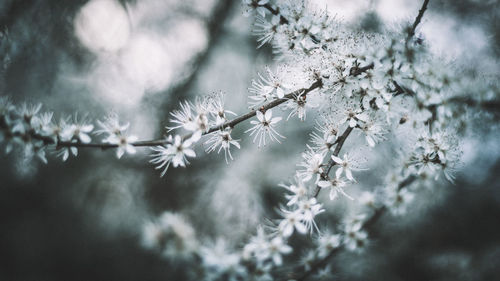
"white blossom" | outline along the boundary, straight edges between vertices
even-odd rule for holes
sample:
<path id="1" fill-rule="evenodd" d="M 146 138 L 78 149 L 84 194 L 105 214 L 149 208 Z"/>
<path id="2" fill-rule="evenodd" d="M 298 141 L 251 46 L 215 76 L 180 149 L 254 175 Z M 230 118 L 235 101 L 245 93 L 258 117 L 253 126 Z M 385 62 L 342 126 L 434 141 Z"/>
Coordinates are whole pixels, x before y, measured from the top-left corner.
<path id="1" fill-rule="evenodd" d="M 83 143 L 91 143 L 91 138 L 89 135 L 92 131 L 94 129 L 94 125 L 88 123 L 85 117 L 79 122 L 77 115 L 75 115 L 73 124 L 69 124 L 66 126 L 61 134 L 62 139 L 69 141 L 74 139 Z"/>
<path id="2" fill-rule="evenodd" d="M 282 254 L 287 254 L 291 253 L 293 249 L 288 245 L 284 242 L 283 237 L 282 239 L 279 235 L 271 240 L 268 246 L 269 255 L 272 260 L 274 264 L 278 266 L 282 264 Z"/>
<path id="3" fill-rule="evenodd" d="M 161 176 L 164 176 L 171 163 L 174 168 L 179 166 L 184 167 L 189 163 L 186 157 L 196 157 L 194 150 L 190 147 L 193 143 L 192 139 L 183 140 L 179 135 L 176 135 L 173 140 L 171 136 L 168 137 L 166 141 L 169 142 L 164 146 L 158 146 L 151 148 L 154 152 L 152 155 L 153 159 L 150 160 L 151 163 L 159 165 L 155 169 L 163 169 Z"/>
<path id="4" fill-rule="evenodd" d="M 325 233 L 319 237 L 317 241 L 318 245 L 318 253 L 319 257 L 326 257 L 332 251 L 338 247 L 340 246 L 342 239 L 341 240 L 341 236 L 342 235 Z"/>
<path id="5" fill-rule="evenodd" d="M 303 181 L 297 176 L 296 176 L 295 180 L 296 184 L 285 185 L 283 184 L 279 185 L 285 188 L 293 194 L 287 194 L 284 196 L 288 199 L 287 206 L 296 205 L 300 201 L 307 198 L 307 195 L 308 191 Z"/>
<path id="6" fill-rule="evenodd" d="M 320 176 L 324 171 L 323 166 L 323 160 L 326 154 L 327 153 L 315 152 L 311 147 L 307 146 L 308 147 L 308 151 L 302 153 L 303 161 L 296 165 L 303 169 L 297 171 L 297 175 L 301 180 L 306 182 L 310 180 L 316 175 L 315 183 L 319 182 Z"/>
<path id="7" fill-rule="evenodd" d="M 268 136 L 270 140 L 280 142 L 279 138 L 286 138 L 278 133 L 273 127 L 283 118 L 279 117 L 272 117 L 272 110 L 268 109 L 264 114 L 258 110 L 256 113 L 257 121 L 254 120 L 250 121 L 253 127 L 245 131 L 245 133 L 250 132 L 250 136 L 254 135 L 253 142 L 255 143 L 258 138 L 258 147 L 261 147 L 261 145 L 266 145 L 266 140 Z"/>
<path id="8" fill-rule="evenodd" d="M 304 234 L 308 231 L 307 230 L 306 226 L 302 223 L 303 215 L 301 211 L 301 210 L 290 211 L 283 209 L 281 209 L 281 213 L 283 214 L 283 218 L 279 224 L 278 228 L 281 234 L 286 238 L 292 235 L 295 228 L 300 234 Z"/>
<path id="9" fill-rule="evenodd" d="M 346 182 L 336 176 L 337 177 L 327 179 L 325 180 L 321 180 L 318 182 L 318 186 L 322 188 L 330 188 L 330 192 L 329 194 L 330 200 L 335 200 L 333 199 L 337 198 L 338 194 L 339 193 L 352 200 L 353 200 L 353 198 L 347 194 L 345 192 L 342 188 L 346 186 Z"/>
<path id="10" fill-rule="evenodd" d="M 357 109 L 346 109 L 342 118 L 339 122 L 339 124 L 343 124 L 347 122 L 350 127 L 355 127 L 359 124 L 360 121 L 365 122 L 368 120 L 368 115 L 360 109 L 359 108 Z"/>
<path id="11" fill-rule="evenodd" d="M 354 159 L 350 157 L 348 153 L 345 153 L 343 159 L 340 158 L 334 155 L 331 156 L 331 158 L 339 167 L 337 169 L 335 174 L 337 178 L 341 178 L 340 177 L 344 172 L 346 176 L 350 181 L 356 182 L 352 174 L 352 171 L 356 171 L 363 170 L 365 169 L 360 167 Z"/>
<path id="12" fill-rule="evenodd" d="M 353 251 L 360 251 L 365 248 L 368 241 L 368 235 L 366 231 L 362 230 L 363 222 L 358 220 L 347 221 L 344 225 L 344 229 L 343 242 L 348 250 Z"/>
<path id="13" fill-rule="evenodd" d="M 217 150 L 217 153 L 220 153 L 221 150 L 224 150 L 224 152 L 226 163 L 228 163 L 228 157 L 233 160 L 230 149 L 232 145 L 239 149 L 240 149 L 240 145 L 237 140 L 232 139 L 231 134 L 231 129 L 227 128 L 228 129 L 220 130 L 216 131 L 210 134 L 208 140 L 204 143 L 209 146 L 206 148 L 206 152 L 209 153 Z"/>
<path id="14" fill-rule="evenodd" d="M 319 233 L 319 230 L 315 222 L 315 216 L 325 211 L 322 207 L 322 204 L 318 203 L 316 199 L 317 198 L 309 198 L 311 199 L 299 201 L 298 205 L 299 209 L 302 213 L 303 214 L 302 219 L 307 228 L 311 233 L 315 230 Z"/>
<path id="15" fill-rule="evenodd" d="M 406 188 L 398 188 L 398 186 L 392 186 L 387 189 L 386 200 L 385 204 L 393 215 L 404 215 L 407 210 L 408 204 L 412 202 L 414 198 L 414 194 Z"/>

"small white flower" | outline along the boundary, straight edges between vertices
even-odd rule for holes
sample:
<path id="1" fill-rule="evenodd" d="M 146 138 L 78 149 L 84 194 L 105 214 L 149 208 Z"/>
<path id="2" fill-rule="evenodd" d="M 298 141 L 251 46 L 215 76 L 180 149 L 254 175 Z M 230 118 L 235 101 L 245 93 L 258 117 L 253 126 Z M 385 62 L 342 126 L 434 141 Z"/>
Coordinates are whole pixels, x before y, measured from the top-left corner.
<path id="1" fill-rule="evenodd" d="M 118 116 L 114 113 L 107 116 L 103 122 L 97 121 L 101 129 L 96 131 L 96 134 L 107 134 L 107 137 L 101 142 L 117 145 L 116 155 L 119 160 L 125 152 L 132 154 L 136 153 L 136 149 L 132 144 L 139 139 L 135 136 L 126 136 L 125 134 L 129 127 L 129 123 L 122 125 L 119 123 Z"/>
<path id="2" fill-rule="evenodd" d="M 272 15 L 271 22 L 268 22 L 266 18 L 260 15 L 257 15 L 254 26 L 253 34 L 259 37 L 256 42 L 259 42 L 258 48 L 262 47 L 263 45 L 272 41 L 278 30 L 280 19 L 280 17 L 276 15 Z"/>
<path id="3" fill-rule="evenodd" d="M 332 148 L 335 143 L 336 139 L 336 136 L 326 134 L 322 135 L 322 136 L 315 132 L 314 132 L 310 134 L 311 138 L 310 141 L 313 145 L 314 149 L 323 153 L 327 153 Z"/>
<path id="4" fill-rule="evenodd" d="M 359 251 L 363 250 L 366 245 L 368 241 L 368 235 L 366 231 L 362 230 L 362 226 L 363 226 L 362 222 L 358 221 L 353 221 L 345 224 L 344 227 L 344 231 L 343 242 L 348 250 L 353 251 Z"/>
<path id="5" fill-rule="evenodd" d="M 165 146 L 158 146 L 151 148 L 154 152 L 152 155 L 153 159 L 149 161 L 154 164 L 159 164 L 155 169 L 163 169 L 161 176 L 164 176 L 171 163 L 174 167 L 174 168 L 179 166 L 184 167 L 189 163 L 186 157 L 196 157 L 195 151 L 190 148 L 192 144 L 192 139 L 182 141 L 182 138 L 178 135 L 176 135 L 172 144 L 172 137 L 167 138 L 167 142 L 170 142 Z"/>
<path id="6" fill-rule="evenodd" d="M 67 160 L 71 154 L 76 157 L 78 154 L 78 150 L 75 146 L 71 146 L 69 147 L 64 147 L 57 151 L 57 152 L 56 156 L 61 157 L 63 162 Z M 71 142 L 76 144 L 76 140 L 72 140 Z"/>
<path id="7" fill-rule="evenodd" d="M 42 134 L 46 136 L 52 137 L 55 140 L 63 139 L 62 133 L 63 135 L 63 133 L 69 125 L 68 124 L 68 119 L 70 118 L 61 118 L 59 122 L 57 123 L 51 122 L 45 125 L 42 130 Z"/>
<path id="8" fill-rule="evenodd" d="M 168 127 L 166 128 L 169 132 L 175 129 L 182 128 L 186 129 L 187 130 L 191 131 L 193 130 L 191 129 L 196 127 L 194 123 L 195 119 L 192 112 L 192 108 L 193 104 L 188 101 L 183 102 L 185 103 L 180 102 L 180 110 L 175 110 L 169 114 L 174 118 L 170 120 L 170 122 L 175 124 L 174 126 Z"/>
<path id="9" fill-rule="evenodd" d="M 134 154 L 136 153 L 136 149 L 133 145 L 133 143 L 137 141 L 139 139 L 135 136 L 114 135 L 116 134 L 109 136 L 106 141 L 111 144 L 115 144 L 119 146 L 118 147 L 116 153 L 117 158 L 120 159 L 123 155 L 126 152 L 130 154 Z"/>
<path id="10" fill-rule="evenodd" d="M 359 121 L 366 122 L 368 119 L 368 114 L 367 114 L 360 109 L 359 108 L 357 109 L 349 109 L 345 110 L 344 115 L 344 117 L 340 120 L 339 124 L 343 124 L 347 122 L 350 127 L 356 127 L 356 125 L 360 124 Z"/>
<path id="11" fill-rule="evenodd" d="M 224 94 L 221 92 L 219 93 L 209 97 L 208 100 L 208 106 L 210 114 L 214 117 L 215 117 L 215 126 L 219 126 L 223 124 L 227 121 L 227 114 L 232 114 L 230 115 L 236 116 L 237 114 L 231 111 L 225 109 Z"/>
<path id="12" fill-rule="evenodd" d="M 310 270 L 316 261 L 317 258 L 316 251 L 311 249 L 307 252 L 307 254 L 303 256 L 300 260 L 300 264 L 304 265 L 304 269 L 307 271 Z"/>
<path id="13" fill-rule="evenodd" d="M 218 239 L 214 245 L 209 247 L 201 247 L 201 254 L 203 266 L 212 270 L 216 275 L 212 280 L 218 280 L 221 278 L 214 278 L 226 274 L 227 280 L 240 280 L 241 276 L 244 276 L 246 272 L 245 268 L 240 264 L 240 257 L 237 253 L 233 253 L 229 252 L 226 246 L 225 240 Z"/>
<path id="14" fill-rule="evenodd" d="M 374 193 L 373 192 L 366 191 L 362 192 L 358 199 L 359 203 L 367 207 L 372 208 L 378 207 L 379 203 L 378 205 L 377 199 Z"/>
<path id="15" fill-rule="evenodd" d="M 128 123 L 121 125 L 119 121 L 118 116 L 116 113 L 112 113 L 107 116 L 106 116 L 102 122 L 99 119 L 97 122 L 101 129 L 95 131 L 95 133 L 99 135 L 102 134 L 107 134 L 108 136 L 119 135 L 124 133 L 129 127 L 130 123 Z M 103 142 L 110 142 L 105 139 Z"/>
<path id="16" fill-rule="evenodd" d="M 42 104 L 40 103 L 32 105 L 28 105 L 27 103 L 23 103 L 18 109 L 17 113 L 28 125 L 32 125 L 33 118 L 40 110 L 42 106 Z"/>
<path id="17" fill-rule="evenodd" d="M 370 147 L 374 147 L 376 143 L 377 143 L 385 139 L 384 135 L 386 131 L 381 124 L 372 122 L 367 122 L 359 126 L 364 134 L 365 134 L 365 138 L 367 142 Z"/>
<path id="18" fill-rule="evenodd" d="M 414 198 L 414 194 L 406 188 L 398 188 L 398 186 L 390 186 L 387 190 L 386 205 L 393 215 L 397 216 L 398 215 L 402 215 L 406 214 L 407 209 L 408 205 L 412 202 Z"/>
<path id="19" fill-rule="evenodd" d="M 319 181 L 320 175 L 324 172 L 323 165 L 323 160 L 326 154 L 322 152 L 315 152 L 311 147 L 307 146 L 308 147 L 308 151 L 302 153 L 303 161 L 296 165 L 303 168 L 297 171 L 297 175 L 301 180 L 306 182 L 310 180 L 315 174 L 316 176 L 315 184 Z"/>
<path id="20" fill-rule="evenodd" d="M 298 118 L 303 122 L 306 118 L 306 109 L 309 108 L 314 108 L 318 106 L 318 105 L 310 101 L 310 97 L 309 99 L 308 97 L 306 101 L 306 96 L 303 91 L 293 99 L 291 99 L 284 105 L 289 109 L 291 109 L 291 111 L 287 118 L 287 120 L 291 117 L 297 115 Z"/>
<path id="21" fill-rule="evenodd" d="M 364 169 L 357 166 L 355 161 L 351 158 L 349 157 L 348 153 L 345 153 L 343 159 L 340 158 L 334 155 L 331 156 L 331 158 L 336 164 L 340 166 L 336 171 L 336 177 L 339 179 L 343 172 L 346 176 L 350 181 L 356 182 L 352 174 L 352 171 L 355 171 L 364 170 Z"/>
<path id="22" fill-rule="evenodd" d="M 248 260 L 254 256 L 260 264 L 265 261 L 269 255 L 268 250 L 269 241 L 263 229 L 260 225 L 257 229 L 257 235 L 251 237 L 249 242 L 244 246 L 242 255 L 243 259 Z"/>
<path id="23" fill-rule="evenodd" d="M 279 117 L 272 117 L 272 112 L 269 108 L 264 115 L 261 111 L 257 111 L 256 114 L 258 121 L 252 120 L 250 123 L 255 126 L 245 131 L 245 133 L 250 132 L 250 136 L 255 135 L 253 140 L 254 144 L 258 138 L 258 147 L 261 147 L 261 145 L 266 145 L 267 135 L 273 141 L 280 143 L 279 138 L 286 138 L 279 134 L 273 127 L 283 118 Z"/>
<path id="24" fill-rule="evenodd" d="M 318 182 L 318 186 L 322 188 L 330 188 L 330 195 L 329 193 L 330 200 L 335 200 L 333 199 L 337 198 L 338 194 L 339 193 L 352 200 L 353 200 L 353 198 L 344 192 L 343 188 L 346 184 L 346 182 L 341 179 L 337 177 L 336 177 L 325 180 L 322 180 Z"/>
<path id="25" fill-rule="evenodd" d="M 53 112 L 45 112 L 40 114 L 33 117 L 32 122 L 33 129 L 34 129 L 39 133 L 43 135 L 50 136 L 52 136 L 50 134 L 46 134 L 46 132 L 50 131 L 49 128 L 51 128 L 53 124 L 52 125 Z"/>
<path id="26" fill-rule="evenodd" d="M 94 126 L 90 124 L 72 124 L 67 127 L 65 132 L 62 133 L 62 135 L 63 139 L 70 140 L 73 138 L 78 140 L 83 143 L 90 143 L 91 141 L 91 137 L 90 139 L 89 133 L 93 130 Z"/>
<path id="27" fill-rule="evenodd" d="M 281 221 L 278 226 L 278 228 L 281 234 L 286 238 L 292 235 L 295 228 L 300 234 L 304 234 L 308 231 L 307 230 L 306 226 L 301 222 L 302 218 L 302 213 L 300 210 L 290 211 L 283 209 L 282 208 L 281 212 L 284 218 Z"/>
<path id="28" fill-rule="evenodd" d="M 215 131 L 216 132 L 211 133 L 209 139 L 204 143 L 209 146 L 207 147 L 206 152 L 209 153 L 215 151 L 218 147 L 217 153 L 220 153 L 221 150 L 224 150 L 224 152 L 226 163 L 228 163 L 228 157 L 233 160 L 230 149 L 231 145 L 232 145 L 240 149 L 240 145 L 237 140 L 232 139 L 231 134 L 231 129 L 227 128 L 227 129 Z"/>
<path id="29" fill-rule="evenodd" d="M 248 103 L 252 106 L 249 107 L 255 107 L 261 104 L 277 98 L 280 99 L 284 97 L 287 91 L 292 87 L 285 83 L 284 83 L 282 78 L 272 72 L 269 67 L 266 66 L 267 78 L 262 75 L 258 73 L 260 80 L 252 80 L 252 87 L 249 88 L 249 91 L 252 95 L 248 97 L 252 100 Z M 285 70 L 281 70 L 282 72 Z"/>
<path id="30" fill-rule="evenodd" d="M 291 253 L 293 249 L 283 241 L 283 240 L 279 235 L 271 240 L 268 247 L 269 254 L 271 258 L 275 265 L 280 266 L 282 263 L 282 254 L 287 254 Z"/>
<path id="31" fill-rule="evenodd" d="M 305 186 L 303 181 L 297 176 L 295 178 L 296 184 L 291 184 L 287 186 L 288 185 L 281 184 L 279 185 L 285 188 L 289 191 L 293 193 L 291 194 L 286 194 L 285 196 L 288 200 L 287 206 L 295 205 L 296 204 L 307 197 L 307 189 Z"/>
<path id="32" fill-rule="evenodd" d="M 146 223 L 143 228 L 142 243 L 146 248 L 156 249 L 164 255 L 168 257 L 176 258 L 180 257 L 189 258 L 194 251 L 197 250 L 198 245 L 193 228 L 185 220 L 181 215 L 168 212 L 164 212 L 157 220 Z"/>
<path id="33" fill-rule="evenodd" d="M 325 153 L 332 149 L 337 139 L 339 129 L 335 122 L 331 121 L 326 118 L 322 121 L 316 121 L 316 125 L 315 128 L 318 132 L 311 133 L 311 141 L 314 145 L 315 150 Z"/>
<path id="34" fill-rule="evenodd" d="M 324 234 L 319 237 L 318 242 L 318 247 L 319 253 L 318 253 L 320 257 L 326 257 L 332 251 L 336 248 L 340 246 L 341 240 L 341 235 Z"/>
<path id="35" fill-rule="evenodd" d="M 258 15 L 262 17 L 265 17 L 267 10 L 263 6 L 267 4 L 268 4 L 269 0 L 243 0 L 242 3 L 244 6 L 244 15 L 246 16 L 250 15 L 251 12 L 255 10 Z"/>
<path id="36" fill-rule="evenodd" d="M 311 199 L 300 201 L 298 205 L 299 205 L 299 210 L 303 212 L 302 220 L 305 224 L 307 228 L 311 233 L 315 230 L 319 233 L 319 230 L 314 220 L 316 216 L 317 215 L 325 211 L 320 203 L 319 204 L 315 198 L 311 198 Z"/>

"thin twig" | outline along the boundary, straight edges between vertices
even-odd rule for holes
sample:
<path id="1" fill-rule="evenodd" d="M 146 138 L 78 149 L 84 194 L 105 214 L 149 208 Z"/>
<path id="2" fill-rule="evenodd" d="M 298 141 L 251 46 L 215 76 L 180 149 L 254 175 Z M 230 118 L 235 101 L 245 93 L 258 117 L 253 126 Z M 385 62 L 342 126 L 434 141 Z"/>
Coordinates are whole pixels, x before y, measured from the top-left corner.
<path id="1" fill-rule="evenodd" d="M 345 141 L 350 134 L 354 128 L 349 126 L 339 138 L 337 139 L 336 144 L 337 144 L 334 151 L 331 155 L 338 156 L 343 145 L 344 145 Z M 336 163 L 333 159 L 330 159 L 327 165 L 326 171 L 322 176 L 323 179 L 328 180 L 329 178 L 329 174 L 332 168 Z M 320 186 L 316 186 L 315 192 L 314 195 L 315 199 L 319 194 L 321 188 Z"/>
<path id="2" fill-rule="evenodd" d="M 415 35 L 415 32 L 417 27 L 420 23 L 427 8 L 427 6 L 429 2 L 429 0 L 424 0 L 424 2 L 411 28 L 408 32 L 408 35 L 406 39 L 407 44 L 411 38 Z"/>
<path id="3" fill-rule="evenodd" d="M 202 134 L 205 135 L 228 127 L 233 128 L 238 124 L 255 116 L 257 110 L 265 112 L 267 110 L 275 107 L 293 98 L 299 94 L 306 94 L 322 86 L 322 80 L 317 80 L 308 88 L 303 88 L 292 92 L 285 95 L 283 98 L 274 100 L 260 107 L 256 110 L 254 109 L 247 113 L 226 122 L 221 125 L 212 127 L 207 131 Z M 54 138 L 44 136 L 32 133 L 31 137 L 42 141 L 46 144 L 52 144 L 58 147 L 68 147 L 91 148 L 97 148 L 106 149 L 118 147 L 118 144 L 100 143 L 88 143 L 54 140 Z M 164 138 L 162 139 L 138 141 L 130 144 L 137 147 L 147 147 L 152 146 L 165 145 L 170 142 Z M 193 133 L 189 133 L 183 136 L 183 139 L 187 139 L 191 137 Z"/>

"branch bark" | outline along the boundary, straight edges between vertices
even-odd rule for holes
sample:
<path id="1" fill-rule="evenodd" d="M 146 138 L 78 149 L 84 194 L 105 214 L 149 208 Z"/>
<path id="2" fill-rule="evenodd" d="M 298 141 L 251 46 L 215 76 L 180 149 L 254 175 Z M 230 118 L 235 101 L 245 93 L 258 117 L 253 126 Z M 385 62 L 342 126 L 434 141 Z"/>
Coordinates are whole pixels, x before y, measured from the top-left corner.
<path id="1" fill-rule="evenodd" d="M 238 124 L 255 116 L 257 110 L 264 112 L 269 109 L 273 108 L 295 97 L 300 94 L 306 94 L 318 88 L 322 87 L 322 80 L 317 80 L 308 88 L 303 88 L 292 92 L 285 95 L 283 98 L 274 100 L 262 106 L 257 109 L 253 109 L 249 112 L 226 122 L 219 126 L 214 126 L 202 134 L 205 135 L 228 127 L 233 128 Z M 67 147 L 90 148 L 97 148 L 106 149 L 119 147 L 117 144 L 101 143 L 87 143 L 64 141 L 57 141 L 52 138 L 32 133 L 30 137 L 40 140 L 49 145 L 55 145 L 58 147 Z M 130 144 L 137 147 L 148 147 L 168 144 L 169 142 L 165 139 L 147 140 L 134 142 Z M 183 139 L 187 139 L 191 137 L 193 133 L 189 133 L 183 136 Z"/>
<path id="2" fill-rule="evenodd" d="M 424 2 L 412 26 L 408 32 L 408 35 L 406 39 L 406 43 L 408 43 L 411 38 L 415 35 L 415 32 L 417 27 L 420 23 L 427 8 L 429 1 L 430 0 L 424 0 Z"/>

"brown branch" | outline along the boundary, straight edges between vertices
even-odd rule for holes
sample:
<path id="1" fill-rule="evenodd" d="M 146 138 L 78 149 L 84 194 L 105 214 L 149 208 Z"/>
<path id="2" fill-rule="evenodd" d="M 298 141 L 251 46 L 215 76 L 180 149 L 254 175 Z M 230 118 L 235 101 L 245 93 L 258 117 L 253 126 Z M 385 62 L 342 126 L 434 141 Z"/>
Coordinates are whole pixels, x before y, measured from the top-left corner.
<path id="1" fill-rule="evenodd" d="M 334 151 L 331 155 L 338 156 L 347 138 L 353 130 L 354 128 L 349 126 L 340 137 L 336 140 L 336 144 L 337 144 Z M 321 175 L 322 179 L 328 180 L 329 178 L 329 174 L 332 168 L 332 167 L 336 165 L 336 162 L 332 160 L 331 158 L 327 164 L 326 172 Z M 314 195 L 315 198 L 319 195 L 321 188 L 320 186 L 316 186 L 315 192 Z"/>
<path id="2" fill-rule="evenodd" d="M 275 9 L 268 3 L 266 3 L 266 4 L 262 6 L 272 13 L 272 14 L 277 16 L 278 15 L 280 16 L 280 20 L 279 24 L 283 25 L 284 24 L 289 24 L 289 20 L 286 18 L 281 14 L 280 15 L 279 9 Z M 316 44 L 321 42 L 321 40 L 319 39 L 314 35 L 308 32 L 307 34 L 311 39 Z M 302 29 L 301 32 L 303 32 Z"/>
<path id="3" fill-rule="evenodd" d="M 500 101 L 496 100 L 490 100 L 484 101 L 478 100 L 468 97 L 454 97 L 445 101 L 444 104 L 448 103 L 452 103 L 465 105 L 470 106 L 479 107 L 483 109 L 495 112 L 500 112 Z"/>
<path id="4" fill-rule="evenodd" d="M 290 22 L 284 16 L 280 14 L 278 9 L 274 9 L 269 3 L 266 3 L 266 4 L 261 7 L 263 7 L 267 9 L 269 11 L 274 15 L 279 15 L 280 17 L 280 24 L 287 24 Z"/>
<path id="5" fill-rule="evenodd" d="M 415 32 L 417 27 L 420 23 L 427 8 L 427 6 L 429 2 L 429 0 L 424 0 L 424 2 L 411 28 L 408 32 L 408 35 L 406 39 L 407 44 L 411 38 L 415 35 Z"/>
<path id="6" fill-rule="evenodd" d="M 90 148 L 97 148 L 106 149 L 119 147 L 117 144 L 101 143 L 86 143 L 54 140 L 54 138 L 39 135 L 32 132 L 30 137 L 43 141 L 45 144 L 56 145 L 56 147 L 67 147 Z M 308 88 L 303 88 L 292 92 L 285 95 L 283 98 L 274 100 L 256 109 L 264 112 L 269 109 L 273 108 L 295 97 L 300 94 L 306 94 L 318 88 L 322 87 L 322 80 L 317 80 Z M 205 135 L 228 127 L 232 128 L 242 122 L 251 118 L 256 115 L 256 110 L 252 109 L 251 111 L 232 120 L 227 121 L 221 125 L 212 127 L 207 131 L 202 134 Z M 130 144 L 137 147 L 148 147 L 152 146 L 165 145 L 169 143 L 165 138 L 161 139 L 138 141 Z M 189 133 L 183 136 L 183 139 L 187 139 L 191 137 L 193 133 Z"/>

